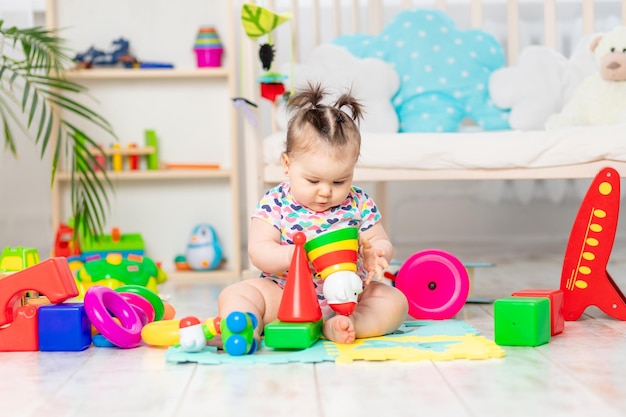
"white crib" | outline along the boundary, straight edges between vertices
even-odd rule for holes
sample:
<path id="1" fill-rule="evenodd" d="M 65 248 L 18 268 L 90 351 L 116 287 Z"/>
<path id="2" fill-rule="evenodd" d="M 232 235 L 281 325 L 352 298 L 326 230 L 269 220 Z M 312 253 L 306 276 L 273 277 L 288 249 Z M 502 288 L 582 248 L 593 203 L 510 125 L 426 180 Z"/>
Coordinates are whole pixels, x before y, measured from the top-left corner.
<path id="1" fill-rule="evenodd" d="M 626 174 L 626 125 L 611 125 L 598 127 L 578 127 L 551 133 L 542 130 L 466 131 L 451 133 L 363 133 L 362 154 L 355 173 L 355 182 L 375 182 L 374 193 L 381 210 L 385 211 L 386 185 L 396 181 L 454 180 L 553 179 L 592 178 L 603 167 L 610 166 Z M 283 0 L 248 2 L 233 0 L 234 6 L 238 11 L 243 3 L 257 4 L 277 13 L 292 12 L 290 21 L 276 29 L 271 35 L 277 54 L 275 62 L 303 61 L 317 45 L 324 44 L 341 35 L 360 32 L 377 34 L 394 15 L 405 9 L 428 8 L 441 10 L 454 19 L 460 29 L 480 28 L 494 35 L 504 48 L 508 67 L 515 65 L 522 50 L 530 45 L 544 45 L 567 55 L 583 36 L 606 31 L 613 26 L 626 24 L 626 0 L 584 0 L 580 1 L 532 0 L 527 1 L 509 0 L 438 0 L 434 1 L 386 0 Z M 247 205 L 252 208 L 268 186 L 284 179 L 278 156 L 282 150 L 283 134 L 275 121 L 275 105 L 259 97 L 257 78 L 261 72 L 258 56 L 259 41 L 248 39 L 241 29 L 241 95 L 260 105 L 255 111 L 258 126 L 243 122 L 246 175 Z M 414 143 L 419 143 L 419 152 L 410 152 Z M 487 150 L 480 155 L 474 151 L 478 148 Z"/>

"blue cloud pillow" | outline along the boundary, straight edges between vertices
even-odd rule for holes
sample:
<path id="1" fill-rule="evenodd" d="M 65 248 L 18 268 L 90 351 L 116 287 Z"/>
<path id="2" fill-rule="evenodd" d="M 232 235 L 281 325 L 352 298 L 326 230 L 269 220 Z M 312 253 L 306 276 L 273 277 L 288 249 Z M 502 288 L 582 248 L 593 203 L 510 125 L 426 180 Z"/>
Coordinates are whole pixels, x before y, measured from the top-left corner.
<path id="1" fill-rule="evenodd" d="M 491 73 L 505 65 L 504 53 L 501 46 L 493 36 L 482 30 L 459 30 L 452 19 L 438 10 L 417 9 L 400 12 L 377 36 L 358 34 L 343 36 L 335 39 L 333 43 L 345 47 L 354 55 L 360 58 L 377 58 L 392 64 L 400 77 L 401 87 L 393 98 L 393 103 L 399 118 L 401 132 L 456 132 L 464 119 L 469 118 L 486 130 L 508 129 L 508 111 L 496 108 L 489 97 L 488 85 Z"/>

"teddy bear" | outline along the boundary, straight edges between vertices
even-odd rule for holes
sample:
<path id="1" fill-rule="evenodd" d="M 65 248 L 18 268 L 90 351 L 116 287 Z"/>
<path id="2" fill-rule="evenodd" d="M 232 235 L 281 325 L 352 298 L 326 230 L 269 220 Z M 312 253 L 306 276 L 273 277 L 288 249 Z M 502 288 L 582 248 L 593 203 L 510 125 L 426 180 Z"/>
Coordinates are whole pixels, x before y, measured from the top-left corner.
<path id="1" fill-rule="evenodd" d="M 571 126 L 588 126 L 626 123 L 626 26 L 619 26 L 608 32 L 594 38 L 590 44 L 590 48 L 593 53 L 597 71 L 585 78 L 560 112 L 553 115 L 546 121 L 546 129 L 549 130 Z"/>

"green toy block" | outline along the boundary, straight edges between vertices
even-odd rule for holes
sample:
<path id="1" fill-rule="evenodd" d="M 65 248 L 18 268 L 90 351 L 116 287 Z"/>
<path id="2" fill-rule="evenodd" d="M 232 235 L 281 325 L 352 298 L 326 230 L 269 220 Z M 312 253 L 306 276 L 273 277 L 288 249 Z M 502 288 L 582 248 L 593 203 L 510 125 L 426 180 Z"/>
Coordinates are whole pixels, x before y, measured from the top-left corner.
<path id="1" fill-rule="evenodd" d="M 495 340 L 496 344 L 503 346 L 528 346 L 532 347 L 541 345 L 549 342 L 551 335 L 551 325 L 550 302 L 548 298 L 540 297 L 520 297 L 512 296 L 494 301 L 494 322 Z"/>
<path id="2" fill-rule="evenodd" d="M 311 346 L 321 337 L 323 320 L 312 322 L 283 322 L 277 319 L 267 324 L 264 329 L 265 345 L 272 348 L 279 349 L 304 349 Z"/>

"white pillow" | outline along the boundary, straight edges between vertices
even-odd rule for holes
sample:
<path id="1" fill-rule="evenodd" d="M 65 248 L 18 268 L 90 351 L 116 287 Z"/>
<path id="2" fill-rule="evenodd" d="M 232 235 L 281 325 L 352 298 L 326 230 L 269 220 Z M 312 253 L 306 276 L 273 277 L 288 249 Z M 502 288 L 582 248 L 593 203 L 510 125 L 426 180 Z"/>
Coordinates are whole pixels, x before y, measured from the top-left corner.
<path id="1" fill-rule="evenodd" d="M 528 46 L 520 54 L 517 65 L 499 69 L 493 72 L 489 81 L 489 93 L 495 105 L 504 109 L 510 109 L 509 122 L 512 129 L 521 130 L 543 130 L 547 119 L 553 114 L 560 112 L 574 90 L 586 76 L 594 71 L 593 56 L 589 48 L 592 37 L 588 36 L 579 42 L 569 59 L 550 48 L 543 46 Z"/>
<path id="2" fill-rule="evenodd" d="M 364 115 L 360 125 L 362 132 L 384 133 L 397 132 L 399 128 L 399 120 L 391 101 L 400 86 L 399 77 L 391 65 L 381 60 L 371 58 L 363 59 L 356 58 L 345 48 L 330 44 L 323 44 L 314 49 L 306 62 L 301 64 L 284 64 L 280 72 L 294 78 L 285 81 L 287 90 L 293 89 L 296 91 L 306 87 L 309 82 L 314 85 L 319 83 L 325 88 L 328 94 L 324 103 L 329 104 L 333 102 L 342 94 L 349 91 L 358 100 L 363 104 Z M 288 118 L 285 106 L 280 105 L 276 115 L 278 127 L 286 130 Z"/>

